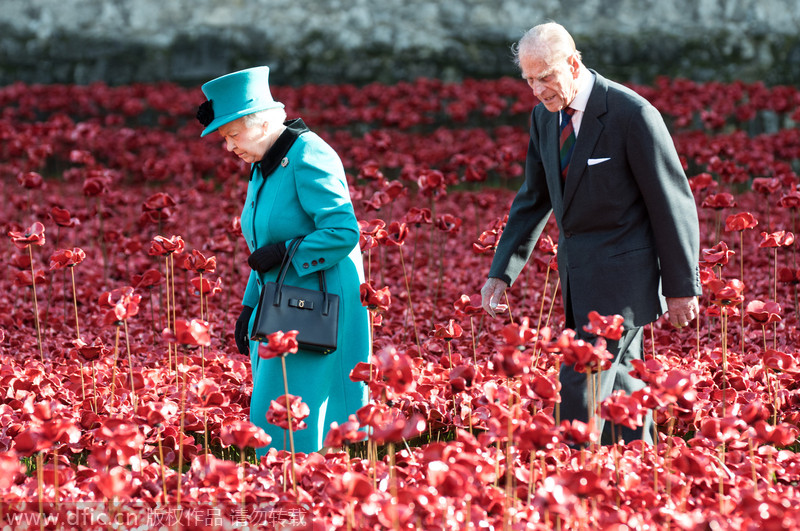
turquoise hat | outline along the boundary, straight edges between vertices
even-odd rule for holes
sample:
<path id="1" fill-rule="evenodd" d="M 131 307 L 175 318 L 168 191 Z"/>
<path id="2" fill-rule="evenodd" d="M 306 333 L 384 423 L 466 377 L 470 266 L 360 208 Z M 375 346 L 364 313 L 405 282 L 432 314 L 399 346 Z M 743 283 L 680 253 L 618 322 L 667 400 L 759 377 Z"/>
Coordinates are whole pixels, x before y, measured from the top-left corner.
<path id="1" fill-rule="evenodd" d="M 201 89 L 209 101 L 202 104 L 197 114 L 197 119 L 206 127 L 200 135 L 203 137 L 225 124 L 246 115 L 273 108 L 284 107 L 283 103 L 273 100 L 270 92 L 268 80 L 269 70 L 268 66 L 261 66 L 230 73 L 212 80 L 202 85 Z"/>

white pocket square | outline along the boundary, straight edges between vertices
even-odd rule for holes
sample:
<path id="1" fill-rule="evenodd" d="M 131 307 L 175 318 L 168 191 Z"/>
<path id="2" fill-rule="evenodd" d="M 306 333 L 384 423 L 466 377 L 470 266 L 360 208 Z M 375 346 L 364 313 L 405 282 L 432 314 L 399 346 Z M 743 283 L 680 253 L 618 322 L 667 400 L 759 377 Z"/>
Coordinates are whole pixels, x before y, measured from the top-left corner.
<path id="1" fill-rule="evenodd" d="M 610 160 L 610 157 L 607 157 L 603 158 L 589 158 L 587 161 L 587 165 L 592 166 L 592 165 L 596 165 L 607 161 Z"/>

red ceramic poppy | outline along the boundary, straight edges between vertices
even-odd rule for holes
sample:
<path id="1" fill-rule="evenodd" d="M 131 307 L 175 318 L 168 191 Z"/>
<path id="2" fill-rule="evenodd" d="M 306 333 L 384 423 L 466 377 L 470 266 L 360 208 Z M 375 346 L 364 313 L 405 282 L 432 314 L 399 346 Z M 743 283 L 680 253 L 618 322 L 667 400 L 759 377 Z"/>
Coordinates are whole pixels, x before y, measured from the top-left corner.
<path id="1" fill-rule="evenodd" d="M 482 232 L 477 241 L 479 242 L 473 243 L 473 252 L 477 254 L 493 254 L 499 241 L 501 232 L 496 229 L 491 229 Z"/>
<path id="2" fill-rule="evenodd" d="M 623 332 L 624 317 L 620 315 L 602 316 L 597 311 L 590 311 L 588 315 L 589 323 L 583 327 L 583 330 L 590 334 L 613 340 L 619 340 Z"/>
<path id="3" fill-rule="evenodd" d="M 298 352 L 297 329 L 285 332 L 281 331 L 277 331 L 267 336 L 267 342 L 259 342 L 258 354 L 261 359 L 269 359 Z"/>
<path id="4" fill-rule="evenodd" d="M 744 283 L 737 279 L 733 279 L 725 281 L 718 279 L 712 279 L 705 286 L 710 290 L 712 297 L 714 303 L 720 306 L 733 306 L 741 304 L 744 300 L 743 292 L 744 288 Z"/>
<path id="5" fill-rule="evenodd" d="M 73 352 L 77 354 L 86 361 L 91 361 L 97 359 L 102 356 L 107 355 L 110 351 L 102 342 L 100 338 L 95 338 L 91 344 L 87 344 L 83 340 L 78 339 L 73 342 L 74 346 L 75 346 Z"/>
<path id="6" fill-rule="evenodd" d="M 175 236 L 168 238 L 158 235 L 154 237 L 148 252 L 149 255 L 166 255 L 174 253 L 178 254 L 182 253 L 185 247 L 185 244 L 183 240 L 180 236 Z"/>
<path id="7" fill-rule="evenodd" d="M 727 264 L 731 256 L 732 256 L 736 253 L 729 249 L 727 245 L 724 241 L 720 241 L 718 244 L 710 248 L 703 249 L 701 253 L 702 258 L 699 262 L 702 266 L 711 268 L 715 266 L 723 266 Z"/>
<path id="8" fill-rule="evenodd" d="M 22 188 L 31 189 L 41 189 L 44 183 L 42 176 L 39 173 L 30 171 L 32 172 L 27 172 L 21 173 L 17 175 L 17 181 Z"/>
<path id="9" fill-rule="evenodd" d="M 434 169 L 422 169 L 418 175 L 416 181 L 421 193 L 427 197 L 431 197 L 440 196 L 446 194 L 446 183 L 442 172 Z"/>
<path id="10" fill-rule="evenodd" d="M 161 210 L 170 208 L 175 206 L 176 204 L 175 200 L 168 194 L 163 192 L 157 192 L 149 197 L 142 205 L 142 210 L 144 211 Z"/>
<path id="11" fill-rule="evenodd" d="M 283 395 L 270 402 L 270 406 L 266 414 L 266 419 L 268 423 L 275 425 L 284 429 L 289 429 L 289 418 L 287 410 L 287 397 L 291 410 L 291 415 L 292 429 L 295 431 L 306 429 L 308 425 L 303 421 L 310 415 L 310 410 L 307 404 L 302 401 L 301 397 L 290 395 Z"/>
<path id="12" fill-rule="evenodd" d="M 374 354 L 376 366 L 384 382 L 393 390 L 398 393 L 404 392 L 414 385 L 414 377 L 411 358 L 407 354 L 400 352 L 393 347 L 384 347 Z"/>
<path id="13" fill-rule="evenodd" d="M 108 185 L 108 180 L 105 176 L 94 175 L 86 178 L 83 185 L 83 194 L 88 197 L 96 197 L 106 192 Z"/>
<path id="14" fill-rule="evenodd" d="M 335 422 L 332 423 L 322 446 L 332 448 L 337 448 L 363 440 L 367 437 L 367 433 L 362 429 L 355 415 L 350 415 L 347 421 L 340 425 Z"/>
<path id="15" fill-rule="evenodd" d="M 208 274 L 213 273 L 216 269 L 216 257 L 207 257 L 202 253 L 196 249 L 193 249 L 191 254 L 187 255 L 184 261 L 184 267 L 189 270 L 199 273 Z"/>
<path id="16" fill-rule="evenodd" d="M 723 193 L 709 195 L 703 201 L 701 206 L 705 208 L 710 208 L 719 210 L 736 206 L 736 202 L 732 194 L 725 192 L 721 192 Z"/>
<path id="17" fill-rule="evenodd" d="M 365 362 L 358 362 L 351 371 L 349 376 L 352 381 L 357 382 L 367 382 L 372 380 L 377 372 L 377 368 L 373 364 Z"/>
<path id="18" fill-rule="evenodd" d="M 552 239 L 549 235 L 542 235 L 537 243 L 537 249 L 542 252 L 546 254 L 552 255 L 556 255 L 558 246 Z"/>
<path id="19" fill-rule="evenodd" d="M 79 248 L 75 248 L 71 249 L 61 249 L 52 254 L 50 258 L 50 269 L 60 269 L 68 267 L 73 267 L 81 263 L 86 257 L 85 252 Z"/>
<path id="20" fill-rule="evenodd" d="M 756 324 L 763 325 L 779 322 L 781 321 L 781 307 L 778 303 L 771 301 L 764 302 L 759 300 L 752 300 L 746 306 L 745 311 L 747 316 Z"/>
<path id="21" fill-rule="evenodd" d="M 50 218 L 60 227 L 74 227 L 80 224 L 79 218 L 74 217 L 70 217 L 70 214 L 68 210 L 61 208 L 57 206 L 54 206 L 49 213 Z"/>
<path id="22" fill-rule="evenodd" d="M 224 424 L 220 430 L 220 441 L 224 447 L 235 446 L 241 449 L 246 448 L 257 448 L 270 444 L 271 438 L 264 430 L 248 421 L 244 420 L 238 420 Z"/>
<path id="23" fill-rule="evenodd" d="M 375 290 L 370 283 L 365 282 L 360 285 L 361 304 L 371 310 L 382 311 L 387 311 L 391 302 L 391 295 L 388 287 L 386 287 Z"/>
<path id="24" fill-rule="evenodd" d="M 212 284 L 208 277 L 203 277 L 201 283 L 201 277 L 193 277 L 190 281 L 193 288 L 193 294 L 200 297 L 201 289 L 203 296 L 209 297 L 213 297 L 222 291 L 222 279 L 217 277 L 216 281 Z"/>
<path id="25" fill-rule="evenodd" d="M 800 208 L 800 191 L 793 190 L 785 194 L 781 197 L 777 203 L 779 207 L 790 209 L 796 209 Z"/>
<path id="26" fill-rule="evenodd" d="M 8 234 L 14 244 L 18 248 L 23 249 L 30 245 L 34 245 L 41 246 L 45 244 L 45 228 L 43 224 L 37 221 L 32 224 L 26 231 L 9 231 Z"/>
<path id="27" fill-rule="evenodd" d="M 794 242 L 794 234 L 791 232 L 781 230 L 773 233 L 761 232 L 762 241 L 759 245 L 760 248 L 784 247 L 792 245 Z"/>
<path id="28" fill-rule="evenodd" d="M 798 436 L 798 427 L 783 423 L 774 426 L 763 420 L 759 420 L 752 425 L 749 431 L 750 436 L 757 440 L 758 442 L 766 444 L 773 444 L 779 446 L 786 446 L 795 442 Z"/>
<path id="29" fill-rule="evenodd" d="M 131 277 L 131 281 L 135 289 L 144 289 L 153 287 L 161 283 L 163 279 L 161 272 L 155 269 L 149 269 L 140 275 L 134 275 Z"/>
<path id="30" fill-rule="evenodd" d="M 208 321 L 193 319 L 189 321 L 185 319 L 177 319 L 174 326 L 174 330 L 167 328 L 163 329 L 162 336 L 169 342 L 183 345 L 194 346 L 209 346 L 210 342 L 209 325 Z"/>
<path id="31" fill-rule="evenodd" d="M 436 225 L 439 230 L 447 234 L 453 235 L 457 233 L 463 221 L 459 218 L 450 214 L 445 214 L 436 218 Z"/>
<path id="32" fill-rule="evenodd" d="M 462 327 L 451 318 L 446 325 L 439 324 L 435 324 L 434 337 L 448 341 L 462 336 L 463 332 Z"/>
<path id="33" fill-rule="evenodd" d="M 137 314 L 141 300 L 141 295 L 134 293 L 134 289 L 129 286 L 102 293 L 98 303 L 104 306 L 110 306 L 111 310 L 107 312 L 104 318 L 104 324 L 111 326 L 118 325 L 129 318 Z"/>
<path id="34" fill-rule="evenodd" d="M 390 246 L 402 246 L 408 234 L 408 228 L 406 224 L 398 221 L 394 221 L 386 228 L 386 237 L 383 241 L 384 244 Z"/>
<path id="35" fill-rule="evenodd" d="M 711 174 L 707 172 L 703 172 L 689 179 L 690 188 L 694 192 L 708 188 L 714 188 L 718 186 L 718 183 L 716 182 Z"/>
<path id="36" fill-rule="evenodd" d="M 411 207 L 403 218 L 403 221 L 408 224 L 412 224 L 419 227 L 424 224 L 432 224 L 432 214 L 430 209 L 428 208 Z"/>
<path id="37" fill-rule="evenodd" d="M 149 402 L 140 405 L 136 413 L 141 417 L 144 418 L 149 426 L 155 427 L 159 427 L 169 423 L 175 418 L 178 412 L 178 405 L 174 402 Z"/>
<path id="38" fill-rule="evenodd" d="M 476 294 L 469 296 L 465 294 L 461 294 L 458 300 L 455 301 L 454 308 L 458 317 L 469 316 L 474 316 L 481 315 L 483 311 L 481 303 L 481 298 L 480 294 Z"/>
<path id="39" fill-rule="evenodd" d="M 753 191 L 766 195 L 776 192 L 781 188 L 782 184 L 780 179 L 774 178 L 757 177 L 752 180 L 752 186 Z"/>
<path id="40" fill-rule="evenodd" d="M 758 222 L 754 216 L 749 212 L 741 212 L 736 214 L 731 215 L 726 218 L 726 231 L 741 231 L 747 229 L 751 229 L 758 225 Z"/>

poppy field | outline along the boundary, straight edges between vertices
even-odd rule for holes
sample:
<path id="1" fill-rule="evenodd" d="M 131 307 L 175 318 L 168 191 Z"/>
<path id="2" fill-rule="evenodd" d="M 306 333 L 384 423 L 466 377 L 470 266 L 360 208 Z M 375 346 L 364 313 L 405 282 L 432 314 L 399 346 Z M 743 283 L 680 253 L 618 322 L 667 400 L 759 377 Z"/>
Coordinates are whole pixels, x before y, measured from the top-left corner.
<path id="1" fill-rule="evenodd" d="M 350 378 L 368 383 L 371 403 L 329 433 L 325 444 L 338 450 L 323 455 L 292 452 L 287 437 L 258 462 L 252 449 L 266 443 L 266 434 L 249 422 L 250 359 L 238 353 L 232 335 L 249 269 L 239 222 L 249 172 L 214 134 L 202 139 L 194 113 L 204 98 L 199 89 L 168 84 L 10 85 L 0 88 L 0 272 L 0 527 L 10 529 L 631 529 L 800 529 L 800 333 L 797 314 L 800 273 L 795 238 L 800 207 L 800 89 L 756 83 L 704 83 L 664 78 L 636 89 L 661 111 L 669 125 L 696 199 L 701 229 L 701 318 L 676 330 L 662 318 L 645 329 L 645 359 L 634 371 L 648 386 L 631 396 L 615 395 L 591 408 L 590 424 L 559 422 L 559 366 L 573 362 L 599 380 L 606 357 L 602 337 L 613 338 L 622 324 L 616 316 L 591 315 L 596 344 L 583 343 L 564 327 L 557 269 L 557 232 L 552 219 L 522 275 L 510 290 L 500 319 L 491 319 L 481 311 L 479 293 L 525 165 L 528 116 L 536 100 L 522 79 L 468 80 L 454 85 L 427 78 L 394 85 L 273 87 L 274 97 L 334 147 L 344 162 L 359 223 L 366 278 L 360 292 L 374 331 L 371 362 L 354 367 Z M 601 417 L 615 427 L 641 424 L 645 415 L 655 415 L 658 443 L 601 444 L 591 418 Z M 307 412 L 300 389 L 286 389 L 277 381 L 268 421 L 298 431 Z M 290 331 L 261 346 L 263 356 L 290 356 L 296 344 Z"/>

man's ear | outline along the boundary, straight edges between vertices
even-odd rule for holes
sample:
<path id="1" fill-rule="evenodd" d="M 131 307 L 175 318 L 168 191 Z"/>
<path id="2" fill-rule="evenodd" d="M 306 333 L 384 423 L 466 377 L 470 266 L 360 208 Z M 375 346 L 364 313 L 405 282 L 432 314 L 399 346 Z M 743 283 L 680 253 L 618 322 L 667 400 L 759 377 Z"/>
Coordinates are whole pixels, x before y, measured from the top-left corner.
<path id="1" fill-rule="evenodd" d="M 573 79 L 577 79 L 579 75 L 580 69 L 580 63 L 577 52 L 572 53 L 567 59 L 568 65 L 569 63 L 571 74 L 572 72 Z"/>

